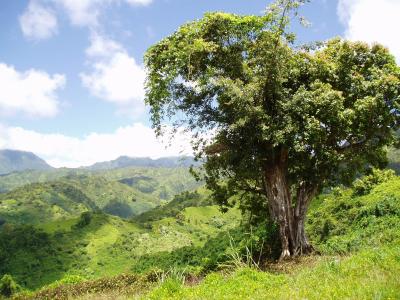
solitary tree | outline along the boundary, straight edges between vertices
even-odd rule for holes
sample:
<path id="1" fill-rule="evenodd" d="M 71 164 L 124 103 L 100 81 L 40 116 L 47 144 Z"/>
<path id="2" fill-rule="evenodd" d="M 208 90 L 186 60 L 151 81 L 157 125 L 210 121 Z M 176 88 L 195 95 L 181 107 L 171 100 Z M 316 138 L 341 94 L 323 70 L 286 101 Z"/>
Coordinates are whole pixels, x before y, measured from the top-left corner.
<path id="1" fill-rule="evenodd" d="M 263 214 L 278 224 L 282 248 L 281 259 L 313 251 L 304 231 L 305 217 L 311 200 L 324 186 L 340 182 L 348 182 L 367 167 L 380 166 L 386 161 L 385 147 L 394 140 L 394 133 L 399 124 L 400 84 L 400 71 L 393 57 L 384 46 L 342 40 L 338 38 L 310 47 L 296 47 L 294 35 L 288 31 L 289 19 L 294 15 L 301 1 L 281 0 L 269 8 L 263 16 L 242 16 L 224 13 L 208 13 L 201 19 L 184 25 L 171 35 L 149 48 L 145 56 L 145 63 L 148 71 L 146 100 L 151 108 L 152 121 L 157 133 L 162 135 L 164 125 L 172 125 L 176 128 L 185 128 L 192 132 L 194 149 L 198 158 L 205 161 L 202 174 L 208 187 L 222 205 L 229 205 L 230 196 L 238 195 L 242 202 L 242 206 L 254 211 L 265 207 Z"/>

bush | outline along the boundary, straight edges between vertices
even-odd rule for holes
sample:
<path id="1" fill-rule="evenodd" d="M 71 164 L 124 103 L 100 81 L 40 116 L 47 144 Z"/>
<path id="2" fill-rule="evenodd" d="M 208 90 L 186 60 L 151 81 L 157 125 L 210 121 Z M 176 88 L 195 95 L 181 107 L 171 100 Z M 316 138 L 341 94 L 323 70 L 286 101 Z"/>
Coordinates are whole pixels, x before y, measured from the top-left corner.
<path id="1" fill-rule="evenodd" d="M 15 282 L 11 275 L 6 274 L 6 275 L 3 276 L 0 281 L 0 295 L 1 295 L 8 298 L 9 297 L 10 297 L 14 294 L 20 290 L 20 289 L 19 285 Z"/>
<path id="2" fill-rule="evenodd" d="M 387 181 L 395 177 L 395 171 L 391 170 L 386 170 L 372 169 L 372 171 L 370 175 L 368 175 L 356 180 L 353 184 L 354 190 L 354 194 L 357 195 L 365 195 L 369 193 L 375 186 L 379 184 Z"/>
<path id="3" fill-rule="evenodd" d="M 92 214 L 89 212 L 83 212 L 80 217 L 79 221 L 78 222 L 75 226 L 77 228 L 82 228 L 90 224 L 90 223 L 92 219 Z"/>

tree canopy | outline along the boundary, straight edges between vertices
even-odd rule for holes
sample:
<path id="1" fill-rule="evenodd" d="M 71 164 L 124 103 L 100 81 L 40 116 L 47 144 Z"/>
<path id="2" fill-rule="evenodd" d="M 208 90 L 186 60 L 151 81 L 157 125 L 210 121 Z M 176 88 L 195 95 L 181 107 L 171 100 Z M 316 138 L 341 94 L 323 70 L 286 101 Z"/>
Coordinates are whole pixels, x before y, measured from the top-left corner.
<path id="1" fill-rule="evenodd" d="M 400 70 L 394 58 L 385 47 L 335 38 L 309 47 L 296 45 L 294 35 L 289 30 L 289 21 L 302 1 L 282 0 L 273 5 L 261 16 L 243 16 L 218 12 L 208 13 L 201 19 L 183 25 L 175 32 L 148 49 L 144 59 L 147 69 L 146 102 L 150 105 L 153 125 L 160 135 L 164 124 L 172 124 L 177 128 L 183 127 L 192 132 L 194 149 L 198 158 L 205 160 L 203 177 L 219 203 L 228 207 L 230 196 L 239 195 L 244 208 L 267 215 L 279 224 L 282 247 L 282 258 L 312 251 L 304 231 L 304 220 L 309 203 L 322 187 L 341 182 L 349 182 L 359 173 L 372 166 L 382 166 L 386 160 L 386 146 L 393 142 L 400 118 Z"/>

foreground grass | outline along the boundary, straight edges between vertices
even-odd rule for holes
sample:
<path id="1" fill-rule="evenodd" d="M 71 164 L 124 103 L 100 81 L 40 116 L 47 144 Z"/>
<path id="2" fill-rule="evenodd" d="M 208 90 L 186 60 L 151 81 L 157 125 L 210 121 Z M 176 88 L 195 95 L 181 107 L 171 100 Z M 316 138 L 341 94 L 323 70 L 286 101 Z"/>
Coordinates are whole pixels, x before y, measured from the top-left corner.
<path id="1" fill-rule="evenodd" d="M 221 273 L 213 273 L 207 276 L 201 284 L 192 287 L 183 285 L 181 281 L 176 279 L 169 279 L 146 295 L 139 297 L 145 299 L 400 299 L 400 249 L 398 245 L 361 251 L 349 257 L 321 257 L 305 260 L 294 268 L 290 273 L 281 273 L 263 272 L 249 268 L 242 268 L 229 275 L 225 275 Z"/>

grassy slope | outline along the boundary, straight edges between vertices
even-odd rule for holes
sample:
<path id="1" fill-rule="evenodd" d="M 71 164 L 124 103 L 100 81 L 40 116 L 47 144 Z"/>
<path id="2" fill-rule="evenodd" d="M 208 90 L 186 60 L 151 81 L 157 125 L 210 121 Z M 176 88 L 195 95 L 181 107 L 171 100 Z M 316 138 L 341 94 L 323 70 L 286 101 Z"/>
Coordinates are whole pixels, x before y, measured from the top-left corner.
<path id="1" fill-rule="evenodd" d="M 342 190 L 320 197 L 310 214 L 307 229 L 314 244 L 323 255 L 300 260 L 282 271 L 273 270 L 261 273 L 255 269 L 243 268 L 228 275 L 220 273 L 210 273 L 202 283 L 195 287 L 185 286 L 178 280 L 171 278 L 143 297 L 150 299 L 344 299 L 400 299 L 400 177 L 394 179 L 376 186 L 368 195 L 355 196 L 352 190 Z"/>
<path id="2" fill-rule="evenodd" d="M 399 245 L 381 247 L 377 249 L 367 249 L 347 257 L 317 257 L 310 260 L 304 260 L 296 265 L 292 271 L 279 274 L 271 272 L 262 272 L 249 268 L 238 269 L 233 274 L 227 275 L 220 273 L 213 273 L 207 276 L 200 285 L 192 287 L 185 286 L 175 279 L 170 279 L 142 298 L 149 299 L 400 299 L 400 250 Z"/>

